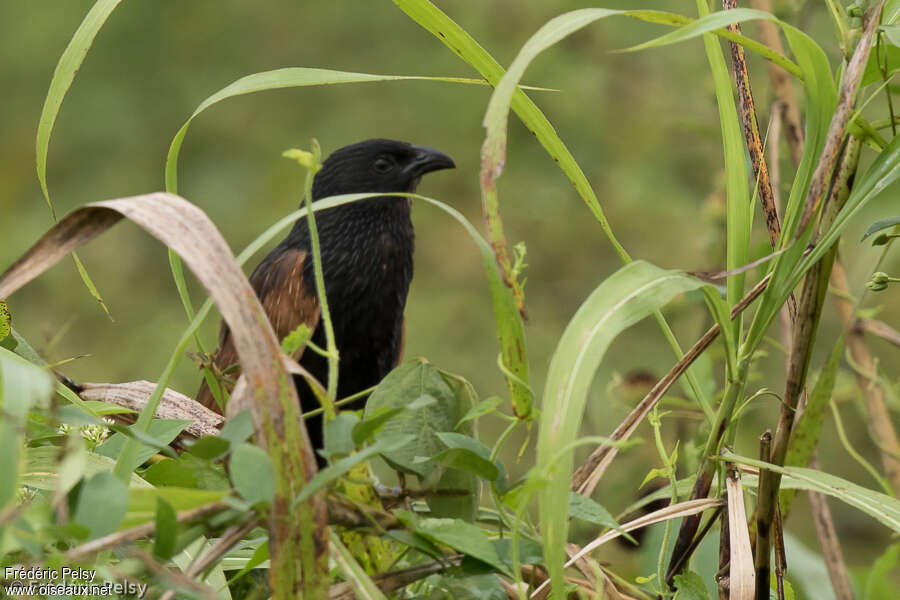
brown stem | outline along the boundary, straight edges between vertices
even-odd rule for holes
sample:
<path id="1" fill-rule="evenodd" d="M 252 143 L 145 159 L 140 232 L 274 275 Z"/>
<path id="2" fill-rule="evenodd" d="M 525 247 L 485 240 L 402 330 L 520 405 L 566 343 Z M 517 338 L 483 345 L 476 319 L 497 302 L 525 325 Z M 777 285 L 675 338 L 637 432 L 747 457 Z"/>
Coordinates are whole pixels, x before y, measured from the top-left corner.
<path id="1" fill-rule="evenodd" d="M 810 490 L 808 496 L 811 505 L 816 530 L 830 578 L 837 600 L 853 600 L 854 596 L 847 572 L 833 520 L 824 495 Z M 815 458 L 810 461 L 810 467 L 818 469 Z"/>
<path id="2" fill-rule="evenodd" d="M 783 466 L 786 457 L 800 397 L 804 388 L 810 359 L 827 287 L 836 253 L 836 247 L 832 247 L 809 271 L 803 281 L 793 335 L 790 359 L 778 424 L 774 439 L 770 463 Z M 772 472 L 760 478 L 757 526 L 757 565 L 766 567 L 766 577 L 757 577 L 757 598 L 768 598 L 769 590 L 768 568 L 772 529 L 781 477 L 778 473 Z M 820 225 L 821 229 L 827 229 L 833 222 L 850 193 L 850 185 L 858 163 L 860 142 L 852 137 L 844 149 Z"/>
<path id="3" fill-rule="evenodd" d="M 877 379 L 877 369 L 875 360 L 865 341 L 863 330 L 857 324 L 855 309 L 849 293 L 849 287 L 845 270 L 841 265 L 836 264 L 832 274 L 831 284 L 836 292 L 835 296 L 837 305 L 846 335 L 846 341 L 851 357 L 858 368 L 854 370 L 857 383 L 866 401 L 870 431 L 879 448 L 884 471 L 895 493 L 900 493 L 900 442 L 892 423 L 890 413 L 885 402 L 884 391 Z"/>
<path id="4" fill-rule="evenodd" d="M 806 229 L 824 197 L 845 136 L 847 126 L 853 110 L 857 90 L 870 53 L 881 12 L 886 0 L 882 0 L 866 13 L 864 30 L 844 73 L 841 84 L 837 106 L 830 123 L 822 153 L 814 171 L 795 235 L 800 236 Z"/>
<path id="5" fill-rule="evenodd" d="M 804 137 L 801 114 L 796 98 L 792 84 L 791 76 L 780 67 L 768 60 L 767 64 L 770 78 L 773 84 L 775 95 L 778 100 L 778 106 L 773 106 L 773 110 L 778 110 L 786 129 L 786 136 L 794 166 L 799 165 L 802 157 Z M 785 52 L 780 35 L 778 25 L 772 21 L 760 20 L 757 25 L 761 41 L 767 46 L 783 56 Z M 771 13 L 772 9 L 771 0 L 751 0 L 751 5 L 756 9 Z M 773 136 L 773 142 L 770 148 L 776 145 L 779 136 Z M 773 158 L 772 164 L 774 176 L 775 163 Z"/>
<path id="6" fill-rule="evenodd" d="M 773 249 L 777 249 L 781 228 L 778 217 L 763 148 L 743 45 L 729 41 L 735 74 L 740 110 L 740 115 L 757 186 L 761 205 L 765 216 L 767 229 Z M 737 8 L 737 0 L 722 0 L 723 11 Z M 731 24 L 727 28 L 734 33 L 741 34 L 740 24 Z"/>

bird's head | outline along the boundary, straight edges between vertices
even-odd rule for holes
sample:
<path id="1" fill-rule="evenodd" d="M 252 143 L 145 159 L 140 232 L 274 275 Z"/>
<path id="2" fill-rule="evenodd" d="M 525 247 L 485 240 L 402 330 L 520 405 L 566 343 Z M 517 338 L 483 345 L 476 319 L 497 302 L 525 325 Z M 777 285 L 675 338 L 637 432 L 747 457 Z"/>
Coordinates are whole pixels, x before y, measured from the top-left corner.
<path id="1" fill-rule="evenodd" d="M 438 170 L 456 168 L 453 160 L 445 154 L 435 149 L 387 139 L 371 139 L 346 146 L 332 153 L 323 163 L 313 182 L 313 199 L 342 194 L 373 192 L 381 193 L 400 192 L 413 192 L 423 174 Z"/>

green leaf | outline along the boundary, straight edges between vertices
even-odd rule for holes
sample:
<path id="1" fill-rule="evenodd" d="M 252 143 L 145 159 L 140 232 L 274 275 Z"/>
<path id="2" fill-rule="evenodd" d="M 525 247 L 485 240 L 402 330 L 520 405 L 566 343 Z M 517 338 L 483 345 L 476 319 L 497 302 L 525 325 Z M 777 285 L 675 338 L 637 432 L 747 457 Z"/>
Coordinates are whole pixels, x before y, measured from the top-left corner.
<path id="1" fill-rule="evenodd" d="M 155 486 L 165 486 L 189 488 L 196 488 L 198 483 L 195 471 L 191 468 L 182 460 L 166 458 L 150 466 L 143 474 L 143 478 L 149 483 Z"/>
<path id="2" fill-rule="evenodd" d="M 502 561 L 487 535 L 477 526 L 458 519 L 429 518 L 419 520 L 416 526 L 417 533 L 436 543 L 441 544 L 486 563 L 504 574 L 511 576 L 510 571 L 506 564 Z"/>
<path id="3" fill-rule="evenodd" d="M 428 496 L 426 502 L 433 515 L 439 517 L 460 519 L 472 523 L 477 517 L 480 498 L 481 485 L 477 477 L 469 472 L 452 468 L 448 468 L 443 471 L 433 489 L 434 494 Z M 440 494 L 451 490 L 456 492 L 463 491 L 464 495 Z"/>
<path id="4" fill-rule="evenodd" d="M 500 396 L 492 396 L 482 400 L 476 405 L 471 408 L 463 417 L 457 426 L 465 422 L 476 420 L 481 417 L 496 412 L 497 407 L 504 401 Z"/>
<path id="5" fill-rule="evenodd" d="M 380 431 L 384 424 L 392 418 L 407 409 L 398 407 L 392 408 L 384 407 L 369 414 L 366 414 L 364 419 L 360 421 L 353 427 L 352 436 L 353 443 L 357 446 L 361 445 L 372 438 L 376 432 Z M 430 396 L 424 396 L 413 403 L 416 406 L 422 406 L 434 402 L 434 398 Z M 431 401 L 423 403 L 419 400 Z"/>
<path id="6" fill-rule="evenodd" d="M 866 231 L 860 241 L 863 241 L 870 236 L 885 229 L 900 225 L 900 216 L 892 217 L 879 220 L 872 224 Z"/>
<path id="7" fill-rule="evenodd" d="M 145 442 L 127 470 L 132 471 L 169 444 L 173 440 L 189 425 L 191 421 L 176 419 L 155 419 L 151 422 L 146 434 L 140 431 L 135 423 L 127 428 L 134 437 Z M 116 433 L 108 438 L 105 442 L 96 449 L 96 453 L 113 458 L 119 458 L 129 438 L 121 433 Z"/>
<path id="8" fill-rule="evenodd" d="M 636 261 L 620 269 L 600 285 L 580 307 L 566 328 L 552 357 L 545 387 L 538 440 L 538 472 L 553 482 L 540 491 L 540 519 L 549 570 L 555 581 L 561 581 L 568 527 L 568 513 L 558 508 L 568 505 L 570 480 L 573 468 L 571 442 L 577 438 L 589 389 L 597 369 L 610 343 L 620 332 L 660 308 L 674 296 L 700 287 L 703 283 L 676 271 L 667 271 L 642 261 Z"/>
<path id="9" fill-rule="evenodd" d="M 325 423 L 324 430 L 324 454 L 330 460 L 334 457 L 345 456 L 350 454 L 355 450 L 356 446 L 353 435 L 355 427 L 361 422 L 357 415 L 350 412 L 341 412 L 333 419 Z"/>
<path id="10" fill-rule="evenodd" d="M 189 445 L 188 452 L 200 458 L 211 460 L 215 460 L 224 455 L 230 450 L 231 446 L 230 441 L 219 436 L 204 436 Z"/>
<path id="11" fill-rule="evenodd" d="M 891 593 L 896 594 L 896 587 L 889 583 L 891 573 L 896 573 L 897 566 L 900 559 L 900 544 L 895 543 L 889 547 L 875 562 L 872 567 L 866 580 L 864 595 L 862 600 L 878 600 L 881 598 L 891 598 Z"/>
<path id="12" fill-rule="evenodd" d="M 301 323 L 299 326 L 282 339 L 281 345 L 283 353 L 289 356 L 294 356 L 292 355 L 306 345 L 312 335 L 312 331 L 305 323 Z"/>
<path id="13" fill-rule="evenodd" d="M 174 508 L 162 498 L 157 498 L 156 519 L 156 528 L 153 552 L 155 556 L 164 561 L 168 560 L 174 554 L 177 535 L 177 523 L 176 514 Z"/>
<path id="14" fill-rule="evenodd" d="M 265 540 L 257 547 L 253 554 L 247 562 L 245 566 L 228 580 L 229 585 L 237 580 L 264 562 L 269 559 L 269 553 L 268 540 Z"/>
<path id="15" fill-rule="evenodd" d="M 4 469 L 0 469 L 0 510 L 15 501 L 17 492 L 20 486 L 19 480 L 21 465 L 21 438 L 19 432 L 6 420 L 0 420 L 0 464 L 4 465 Z"/>
<path id="16" fill-rule="evenodd" d="M 152 521 L 156 518 L 158 500 L 163 499 L 177 512 L 189 510 L 221 500 L 226 497 L 228 491 L 218 491 L 202 490 L 173 487 L 131 487 L 127 496 L 127 512 L 119 527 L 120 530 Z"/>
<path id="17" fill-rule="evenodd" d="M 60 469 L 59 461 L 60 457 L 60 448 L 54 446 L 26 447 L 24 454 L 25 464 L 22 475 L 22 484 L 34 488 L 49 491 L 54 491 L 59 488 L 58 481 Z M 108 457 L 93 453 L 87 453 L 85 457 L 84 476 L 90 477 L 98 473 L 111 471 L 115 462 Z M 133 473 L 129 482 L 131 487 L 147 487 L 151 485 Z"/>
<path id="18" fill-rule="evenodd" d="M 356 465 L 382 452 L 390 452 L 408 444 L 413 440 L 415 436 L 399 434 L 381 437 L 372 445 L 362 450 L 340 460 L 320 471 L 304 486 L 293 502 L 293 506 L 303 502 L 331 482 L 337 479 L 345 474 Z"/>
<path id="19" fill-rule="evenodd" d="M 74 521 L 83 526 L 89 531 L 89 539 L 94 539 L 113 532 L 126 515 L 129 502 L 129 491 L 127 486 L 111 472 L 102 472 L 94 475 L 85 481 L 80 491 L 74 515 Z"/>
<path id="20" fill-rule="evenodd" d="M 233 447 L 239 444 L 250 438 L 254 431 L 253 426 L 252 418 L 249 408 L 241 411 L 233 417 L 228 420 L 222 428 L 218 437 L 228 440 Z"/>
<path id="21" fill-rule="evenodd" d="M 446 447 L 436 434 L 442 432 L 451 432 L 468 407 L 460 407 L 456 396 L 435 367 L 425 360 L 415 360 L 397 367 L 382 380 L 367 402 L 365 412 L 367 417 L 380 409 L 407 408 L 388 421 L 376 436 L 376 440 L 397 435 L 411 435 L 412 443 L 383 453 L 383 457 L 393 468 L 416 475 L 425 480 L 438 467 L 434 463 L 417 461 L 418 457 L 432 458 Z M 431 396 L 435 401 L 425 406 L 410 408 L 411 403 L 424 396 Z"/>
<path id="22" fill-rule="evenodd" d="M 586 522 L 613 529 L 622 532 L 622 535 L 637 545 L 637 543 L 632 536 L 622 530 L 620 525 L 605 507 L 596 502 L 592 499 L 572 491 L 570 491 L 568 508 L 569 516 Z"/>
<path id="23" fill-rule="evenodd" d="M 251 505 L 261 502 L 271 502 L 275 495 L 276 485 L 276 477 L 274 467 L 270 458 L 265 451 L 257 446 L 246 443 L 242 443 L 235 448 L 231 455 L 229 463 L 229 469 L 236 491 Z"/>
<path id="24" fill-rule="evenodd" d="M 709 600 L 707 589 L 700 575 L 692 571 L 685 571 L 674 578 L 674 586 L 677 591 L 675 596 L 675 600 Z"/>
<path id="25" fill-rule="evenodd" d="M 725 450 L 723 457 L 728 460 L 771 470 L 780 473 L 787 478 L 793 479 L 799 488 L 817 491 L 834 497 L 870 515 L 895 532 L 900 532 L 900 500 L 879 492 L 868 489 L 836 476 L 812 469 L 797 467 L 781 467 L 761 461 L 737 455 Z"/>
<path id="26" fill-rule="evenodd" d="M 53 378 L 44 370 L 32 364 L 5 348 L 0 348 L 0 406 L 6 419 L 11 419 L 15 422 L 24 419 L 31 407 L 35 405 L 45 405 L 52 395 L 54 388 Z"/>
<path id="27" fill-rule="evenodd" d="M 479 441 L 469 436 L 451 432 L 437 433 L 438 438 L 446 445 L 448 449 L 435 456 L 434 460 L 445 466 L 473 473 L 486 480 L 493 481 L 497 479 L 501 473 L 500 468 L 490 458 L 491 450 Z"/>

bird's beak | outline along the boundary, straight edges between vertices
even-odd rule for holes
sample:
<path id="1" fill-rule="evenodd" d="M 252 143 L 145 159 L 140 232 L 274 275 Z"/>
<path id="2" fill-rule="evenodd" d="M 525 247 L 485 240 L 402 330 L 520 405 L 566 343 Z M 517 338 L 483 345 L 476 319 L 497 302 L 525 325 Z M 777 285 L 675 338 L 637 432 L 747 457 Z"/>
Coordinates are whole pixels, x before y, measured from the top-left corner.
<path id="1" fill-rule="evenodd" d="M 405 172 L 413 177 L 419 177 L 427 173 L 439 170 L 455 168 L 455 163 L 449 156 L 433 148 L 418 146 L 414 146 L 415 155 L 411 162 L 404 169 Z"/>

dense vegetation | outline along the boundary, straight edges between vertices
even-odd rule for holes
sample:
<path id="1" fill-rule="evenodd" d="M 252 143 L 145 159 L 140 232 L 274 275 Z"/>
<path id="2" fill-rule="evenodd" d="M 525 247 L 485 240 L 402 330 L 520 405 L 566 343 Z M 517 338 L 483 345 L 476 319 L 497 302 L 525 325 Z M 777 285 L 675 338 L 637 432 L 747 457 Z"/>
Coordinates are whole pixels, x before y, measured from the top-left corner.
<path id="1" fill-rule="evenodd" d="M 0 288 L 0 480 L 0 560 L 4 586 L 31 578 L 55 585 L 116 584 L 119 597 L 149 586 L 149 597 L 320 598 L 731 597 L 894 598 L 900 546 L 889 540 L 900 531 L 897 353 L 897 186 L 900 164 L 895 74 L 900 68 L 900 1 L 869 1 L 821 7 L 725 10 L 698 0 L 696 16 L 649 9 L 579 9 L 556 16 L 508 2 L 442 4 L 405 0 L 362 8 L 288 6 L 272 20 L 243 7 L 209 16 L 201 8 L 99 1 L 49 17 L 23 5 L 3 25 L 41 52 L 11 60 L 11 82 L 39 81 L 44 108 L 29 112 L 27 84 L 9 102 L 35 119 L 14 121 L 9 144 L 37 128 L 37 186 L 21 183 L 31 165 L 10 159 L 8 169 Z M 306 175 L 321 158 L 314 136 L 329 149 L 377 134 L 448 149 L 461 167 L 450 182 L 411 196 L 418 217 L 417 277 L 409 311 L 409 358 L 372 391 L 364 414 L 337 411 L 342 399 L 323 393 L 328 467 L 317 473 L 282 356 L 307 342 L 303 331 L 275 340 L 240 269 L 302 216 Z M 209 382 L 228 375 L 210 368 L 214 306 L 235 332 L 245 375 L 223 423 L 191 401 L 201 370 Z M 36 277 L 77 250 L 75 267 Z M 35 31 L 48 20 L 58 40 L 48 43 Z M 106 589 L 65 590 L 70 596 L 104 595 Z M 263 20 L 247 52 L 239 40 Z M 338 195 L 316 209 L 362 199 Z M 80 248 L 124 218 L 132 222 Z M 83 385 L 64 385 L 52 372 L 65 372 Z M 600 55 L 599 46 L 633 51 Z M 153 236 L 134 240 L 135 224 Z M 133 87 L 113 84 L 126 71 Z M 54 227 L 41 238 L 48 210 Z"/>

